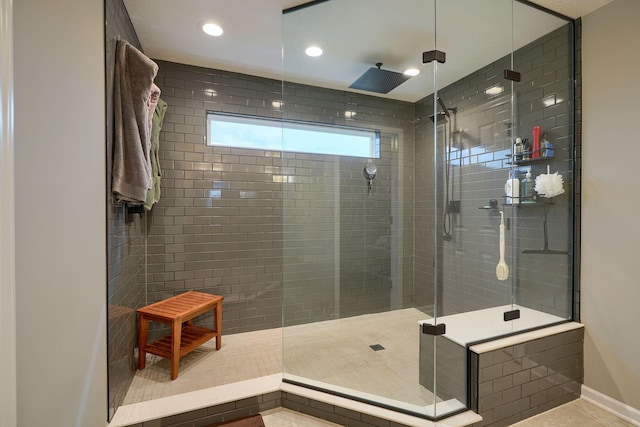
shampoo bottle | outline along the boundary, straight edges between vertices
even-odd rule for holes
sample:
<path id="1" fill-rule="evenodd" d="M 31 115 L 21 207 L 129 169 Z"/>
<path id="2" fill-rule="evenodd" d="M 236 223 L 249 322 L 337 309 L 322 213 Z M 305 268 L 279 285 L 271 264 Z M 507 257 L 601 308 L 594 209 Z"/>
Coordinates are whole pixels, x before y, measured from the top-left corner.
<path id="1" fill-rule="evenodd" d="M 539 126 L 535 126 L 534 125 L 532 134 L 533 138 L 533 143 L 531 153 L 531 158 L 534 159 L 540 157 L 541 146 L 540 145 L 541 127 Z"/>

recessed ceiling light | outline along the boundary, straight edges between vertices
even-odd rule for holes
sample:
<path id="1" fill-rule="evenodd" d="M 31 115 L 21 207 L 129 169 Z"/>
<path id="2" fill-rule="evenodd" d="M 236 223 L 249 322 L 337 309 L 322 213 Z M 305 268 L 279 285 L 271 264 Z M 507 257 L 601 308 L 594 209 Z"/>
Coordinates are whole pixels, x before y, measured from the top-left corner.
<path id="1" fill-rule="evenodd" d="M 420 70 L 416 68 L 410 68 L 406 70 L 405 70 L 403 74 L 411 77 L 416 76 L 420 73 Z"/>
<path id="2" fill-rule="evenodd" d="M 305 52 L 308 56 L 315 57 L 321 56 L 323 54 L 323 50 L 319 47 L 315 46 L 311 46 L 306 49 Z"/>
<path id="3" fill-rule="evenodd" d="M 204 23 L 202 26 L 202 30 L 207 34 L 211 36 L 219 36 L 223 34 L 223 29 L 219 25 L 212 23 Z"/>
<path id="4" fill-rule="evenodd" d="M 357 113 L 354 111 L 345 111 L 345 118 L 351 119 L 355 117 Z"/>

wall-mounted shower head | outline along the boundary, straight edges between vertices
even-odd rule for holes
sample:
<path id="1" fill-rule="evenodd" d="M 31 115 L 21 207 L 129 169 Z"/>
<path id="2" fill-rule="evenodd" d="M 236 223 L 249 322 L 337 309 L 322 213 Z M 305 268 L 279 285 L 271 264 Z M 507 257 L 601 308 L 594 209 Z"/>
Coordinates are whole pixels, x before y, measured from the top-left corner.
<path id="1" fill-rule="evenodd" d="M 436 116 L 439 123 L 443 122 L 442 123 L 447 121 L 449 116 L 448 114 L 445 114 L 445 112 L 440 111 L 435 114 L 429 116 L 430 120 L 435 123 L 436 121 Z"/>
<path id="2" fill-rule="evenodd" d="M 440 97 L 437 97 L 437 102 L 441 110 L 442 111 L 436 111 L 436 113 L 428 117 L 435 123 L 436 121 L 436 116 L 438 122 L 442 121 L 446 121 L 451 118 L 449 111 L 450 110 L 455 112 L 457 110 L 454 108 L 449 109 L 446 106 Z"/>
<path id="3" fill-rule="evenodd" d="M 437 97 L 437 102 L 440 107 L 443 111 L 447 118 L 450 118 L 450 115 L 446 106 L 440 97 Z"/>

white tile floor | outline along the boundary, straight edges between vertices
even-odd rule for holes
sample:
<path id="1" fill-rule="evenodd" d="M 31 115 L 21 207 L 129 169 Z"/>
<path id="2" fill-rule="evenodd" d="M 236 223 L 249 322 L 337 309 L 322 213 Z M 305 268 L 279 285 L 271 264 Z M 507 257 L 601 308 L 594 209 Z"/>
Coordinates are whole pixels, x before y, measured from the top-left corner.
<path id="1" fill-rule="evenodd" d="M 602 409 L 582 399 L 578 399 L 513 425 L 520 427 L 632 427 L 633 425 Z"/>
<path id="2" fill-rule="evenodd" d="M 270 375 L 282 373 L 282 333 L 281 328 L 223 336 L 221 350 L 215 351 L 215 340 L 210 341 L 180 359 L 179 377 L 171 382 L 169 360 L 152 355 L 147 355 L 146 369 L 138 371 L 125 397 L 124 405 L 160 398 Z"/>

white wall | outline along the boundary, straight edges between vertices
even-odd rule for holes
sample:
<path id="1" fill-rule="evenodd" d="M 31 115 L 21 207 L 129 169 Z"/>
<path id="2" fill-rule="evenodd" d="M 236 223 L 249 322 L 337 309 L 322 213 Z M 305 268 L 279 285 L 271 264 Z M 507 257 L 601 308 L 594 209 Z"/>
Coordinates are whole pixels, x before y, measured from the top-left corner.
<path id="1" fill-rule="evenodd" d="M 585 385 L 635 408 L 640 408 L 640 285 L 640 192 L 638 184 L 640 166 L 640 73 L 640 0 L 617 0 L 583 18 L 583 164 L 582 281 L 581 304 L 582 319 L 585 325 Z"/>
<path id="2" fill-rule="evenodd" d="M 15 155 L 16 270 L 17 398 L 18 427 L 58 426 L 63 427 L 97 427 L 106 425 L 107 407 L 106 352 L 105 135 L 104 87 L 103 4 L 102 0 L 14 0 Z"/>

